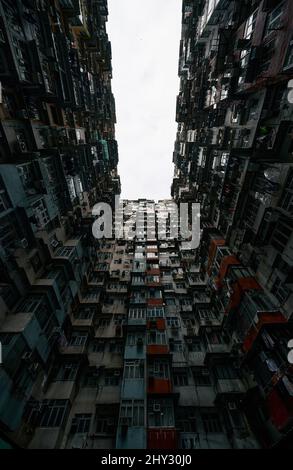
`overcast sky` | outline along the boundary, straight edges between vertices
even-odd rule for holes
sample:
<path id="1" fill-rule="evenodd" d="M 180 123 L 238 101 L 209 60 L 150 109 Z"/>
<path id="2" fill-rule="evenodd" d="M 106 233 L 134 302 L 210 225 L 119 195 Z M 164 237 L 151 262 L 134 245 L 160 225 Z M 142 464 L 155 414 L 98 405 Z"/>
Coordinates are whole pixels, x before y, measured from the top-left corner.
<path id="1" fill-rule="evenodd" d="M 116 136 L 119 147 L 119 170 L 122 186 L 122 197 L 131 199 L 142 198 L 160 199 L 170 197 L 170 189 L 174 170 L 172 159 L 177 126 L 175 121 L 176 99 L 179 89 L 178 66 L 181 25 L 181 0 L 108 0 L 109 14 L 107 29 L 112 46 L 113 81 L 112 86 L 115 98 L 117 119 Z"/>

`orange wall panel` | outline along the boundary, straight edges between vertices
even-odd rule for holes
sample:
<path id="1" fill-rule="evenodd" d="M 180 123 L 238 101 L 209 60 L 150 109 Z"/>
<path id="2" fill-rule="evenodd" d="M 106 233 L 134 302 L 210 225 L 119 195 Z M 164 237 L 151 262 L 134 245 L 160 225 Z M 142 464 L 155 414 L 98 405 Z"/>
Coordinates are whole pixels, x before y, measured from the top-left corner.
<path id="1" fill-rule="evenodd" d="M 148 429 L 148 449 L 177 449 L 178 447 L 177 438 L 177 434 L 175 429 Z"/>
<path id="2" fill-rule="evenodd" d="M 153 378 L 149 378 L 148 385 L 148 394 L 167 394 L 172 393 L 172 384 L 170 380 Z"/>
<path id="3" fill-rule="evenodd" d="M 152 355 L 164 355 L 169 354 L 169 347 L 166 345 L 148 345 L 147 348 L 147 354 Z"/>

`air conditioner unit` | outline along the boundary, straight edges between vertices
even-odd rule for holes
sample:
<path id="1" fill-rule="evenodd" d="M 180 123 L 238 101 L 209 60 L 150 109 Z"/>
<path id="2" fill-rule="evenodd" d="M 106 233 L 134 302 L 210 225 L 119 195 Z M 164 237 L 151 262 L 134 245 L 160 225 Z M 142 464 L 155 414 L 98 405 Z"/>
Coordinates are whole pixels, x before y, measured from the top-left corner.
<path id="1" fill-rule="evenodd" d="M 159 404 L 154 404 L 153 407 L 153 411 L 156 412 L 160 412 L 161 410 L 161 405 Z"/>
<path id="2" fill-rule="evenodd" d="M 50 243 L 50 245 L 54 248 L 58 247 L 58 246 L 60 242 L 57 240 L 53 239 Z"/>
<path id="3" fill-rule="evenodd" d="M 229 402 L 228 405 L 228 409 L 231 411 L 237 410 L 237 407 L 235 402 Z"/>
<path id="4" fill-rule="evenodd" d="M 26 238 L 24 238 L 20 240 L 19 243 L 22 248 L 26 249 L 28 246 L 28 242 Z"/>
<path id="5" fill-rule="evenodd" d="M 120 372 L 121 371 L 118 370 L 114 371 L 114 376 L 118 377 L 119 375 L 120 377 Z"/>
<path id="6" fill-rule="evenodd" d="M 27 151 L 27 147 L 26 143 L 22 140 L 21 139 L 17 139 L 17 140 L 15 144 L 15 150 L 20 153 L 26 153 Z"/>
<path id="7" fill-rule="evenodd" d="M 30 362 L 32 360 L 33 354 L 32 352 L 25 352 L 22 357 L 22 360 Z"/>
<path id="8" fill-rule="evenodd" d="M 209 376 L 210 375 L 208 370 L 202 370 L 202 375 L 205 376 Z"/>

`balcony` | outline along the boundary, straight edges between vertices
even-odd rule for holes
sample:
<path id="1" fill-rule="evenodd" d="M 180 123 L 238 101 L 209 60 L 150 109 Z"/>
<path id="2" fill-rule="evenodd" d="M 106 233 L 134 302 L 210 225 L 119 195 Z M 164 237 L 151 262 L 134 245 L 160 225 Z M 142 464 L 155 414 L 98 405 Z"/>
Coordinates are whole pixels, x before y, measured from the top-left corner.
<path id="1" fill-rule="evenodd" d="M 71 317 L 72 326 L 79 328 L 91 328 L 93 325 L 93 316 L 86 318 L 75 316 Z"/>
<path id="2" fill-rule="evenodd" d="M 210 295 L 203 292 L 204 293 L 199 292 L 195 292 L 197 293 L 194 293 L 194 303 L 199 304 L 206 303 L 210 303 L 211 301 L 211 297 Z"/>
<path id="3" fill-rule="evenodd" d="M 79 332 L 73 332 L 71 337 L 68 342 L 64 334 L 59 343 L 59 350 L 60 354 L 69 355 L 82 355 L 87 353 L 88 334 L 81 331 L 77 331 Z"/>
<path id="4" fill-rule="evenodd" d="M 201 448 L 199 439 L 197 433 L 194 433 L 180 432 L 179 443 L 179 448 L 182 449 L 197 449 Z"/>
<path id="5" fill-rule="evenodd" d="M 256 312 L 256 316 L 254 320 L 245 337 L 243 344 L 243 349 L 247 354 L 251 350 L 258 335 L 261 330 L 265 325 L 278 324 L 285 324 L 288 320 L 284 317 L 282 313 L 275 311 L 276 312 Z"/>
<path id="6" fill-rule="evenodd" d="M 239 379 L 218 379 L 216 383 L 216 393 L 219 394 L 245 394 L 246 390 L 241 380 Z"/>
<path id="7" fill-rule="evenodd" d="M 59 353 L 65 355 L 83 355 L 87 353 L 87 349 L 86 345 L 70 345 L 70 344 L 66 346 L 59 346 Z"/>
<path id="8" fill-rule="evenodd" d="M 206 353 L 209 354 L 222 354 L 229 353 L 231 350 L 231 346 L 223 343 L 221 344 L 212 344 L 208 343 L 207 346 Z"/>

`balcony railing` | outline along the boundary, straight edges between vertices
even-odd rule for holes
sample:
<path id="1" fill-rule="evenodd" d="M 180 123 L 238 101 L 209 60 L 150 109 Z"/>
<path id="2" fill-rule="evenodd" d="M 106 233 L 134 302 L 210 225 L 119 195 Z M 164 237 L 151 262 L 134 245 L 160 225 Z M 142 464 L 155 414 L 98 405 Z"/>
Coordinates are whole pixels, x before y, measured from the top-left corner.
<path id="1" fill-rule="evenodd" d="M 245 387 L 240 379 L 218 379 L 216 385 L 216 390 L 218 394 L 241 393 L 245 393 L 246 391 Z"/>

